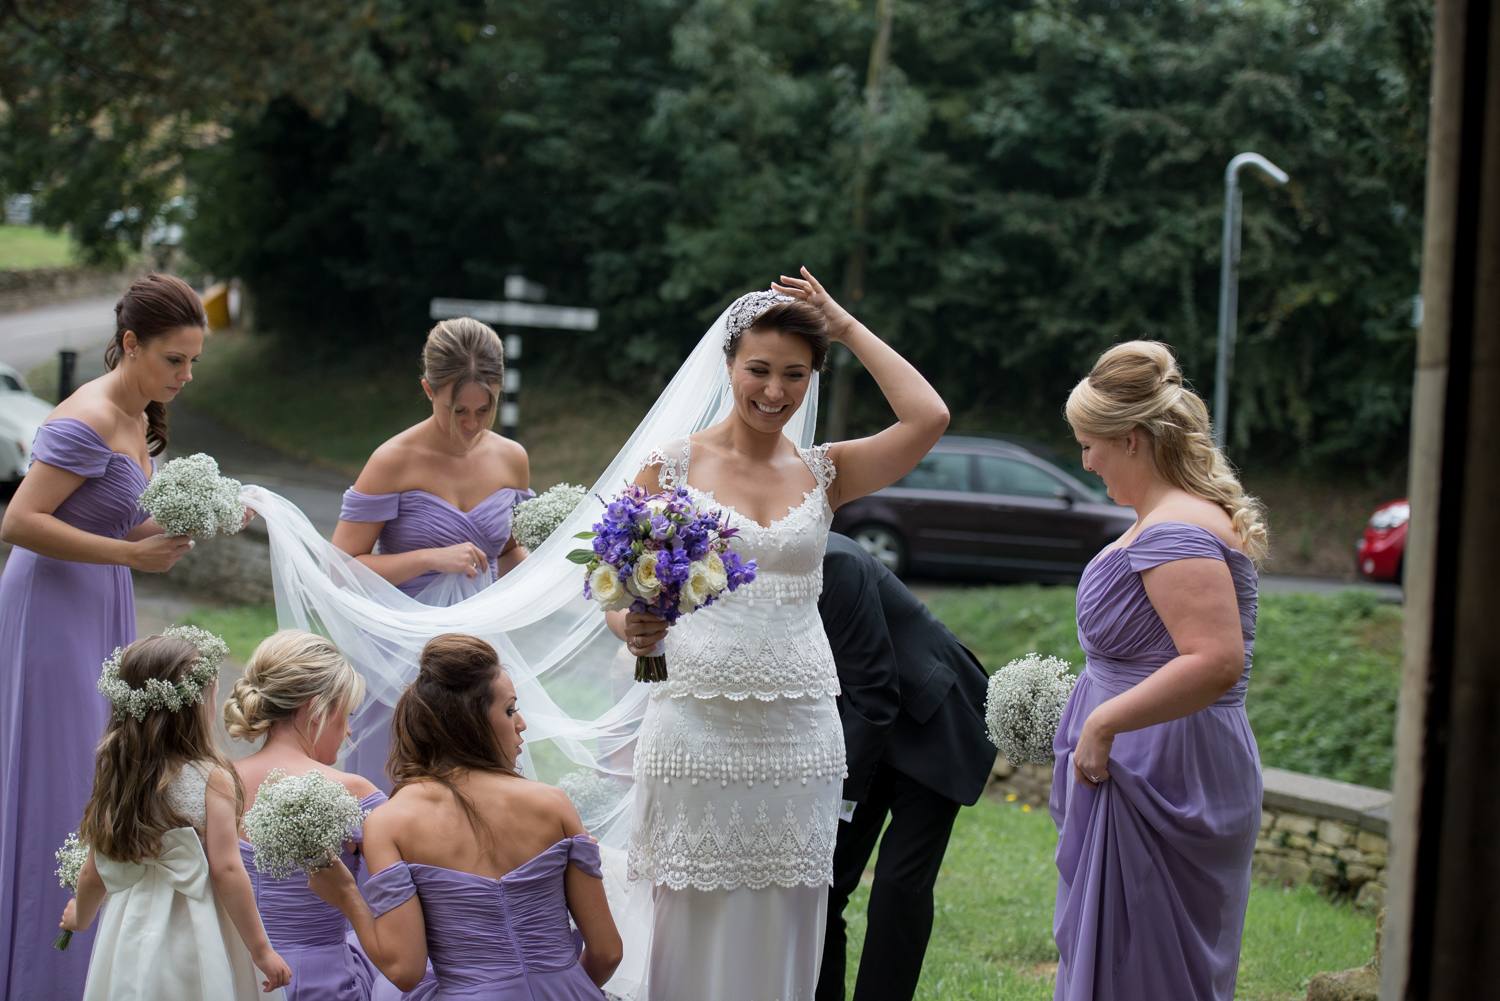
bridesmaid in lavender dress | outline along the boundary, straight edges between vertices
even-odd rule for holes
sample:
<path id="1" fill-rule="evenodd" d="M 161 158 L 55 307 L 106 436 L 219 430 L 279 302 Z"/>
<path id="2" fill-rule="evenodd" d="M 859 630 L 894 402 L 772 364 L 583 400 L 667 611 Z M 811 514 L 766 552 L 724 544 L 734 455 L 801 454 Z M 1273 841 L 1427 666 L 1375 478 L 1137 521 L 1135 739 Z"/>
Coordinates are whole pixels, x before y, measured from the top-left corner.
<path id="1" fill-rule="evenodd" d="M 436 605 L 451 605 L 483 589 L 528 555 L 511 537 L 511 513 L 517 501 L 530 497 L 528 460 L 524 447 L 491 431 L 504 378 L 504 354 L 499 338 L 490 327 L 470 318 L 442 321 L 429 333 L 423 355 L 423 388 L 434 407 L 432 416 L 381 445 L 372 455 L 354 485 L 346 493 L 332 543 L 417 600 Z M 364 735 L 345 764 L 384 788 L 390 707 L 373 700 L 362 708 L 354 729 Z"/>
<path id="2" fill-rule="evenodd" d="M 1102 477 L 1113 499 L 1136 507 L 1138 523 L 1087 566 L 1078 591 L 1079 636 L 1088 660 L 1065 711 L 1055 743 L 1057 759 L 1050 806 L 1059 830 L 1059 881 L 1053 932 L 1061 954 L 1055 996 L 1060 1001 L 1152 1001 L 1163 998 L 1232 1001 L 1263 793 L 1258 752 L 1244 709 L 1256 620 L 1258 562 L 1268 545 L 1258 502 L 1247 496 L 1212 442 L 1207 410 L 1187 388 L 1167 346 L 1138 340 L 1108 350 L 1070 396 L 1066 414 L 1083 449 L 1084 465 Z"/>
<path id="3" fill-rule="evenodd" d="M 103 660 L 136 638 L 130 569 L 164 573 L 193 545 L 187 537 L 167 538 L 137 505 L 154 460 L 167 446 L 166 405 L 192 377 L 191 368 L 202 349 L 206 321 L 200 299 L 184 282 L 154 273 L 134 282 L 116 306 L 117 331 L 106 351 L 107 374 L 84 385 L 53 411 L 32 445 L 33 465 L 5 512 L 0 538 L 14 546 L 0 578 L 0 999 L 50 999 L 82 996 L 94 932 L 79 933 L 66 953 L 49 948 L 57 931 L 46 917 L 66 905 L 70 893 L 58 885 L 53 854 L 78 824 L 92 787 L 95 746 L 109 717 L 109 704 L 96 690 Z"/>
<path id="4" fill-rule="evenodd" d="M 343 785 L 367 811 L 387 801 L 385 794 L 366 779 L 331 768 L 348 731 L 348 713 L 364 699 L 364 681 L 328 639 L 298 630 L 281 630 L 260 643 L 222 709 L 227 730 L 233 738 L 248 741 L 265 740 L 259 750 L 235 763 L 245 791 L 245 808 L 250 809 L 262 784 L 274 768 L 296 776 L 315 769 Z M 300 874 L 279 881 L 258 872 L 252 847 L 241 838 L 239 850 L 254 890 L 257 907 L 271 944 L 292 969 L 292 981 L 285 989 L 286 1001 L 370 1001 L 383 986 L 388 997 L 396 993 L 360 949 L 343 914 L 315 897 Z M 346 843 L 342 856 L 345 866 L 357 874 L 362 869 L 359 839 Z"/>
<path id="5" fill-rule="evenodd" d="M 622 944 L 607 903 L 599 854 L 565 792 L 521 777 L 514 770 L 525 726 L 516 706 L 515 690 L 490 644 L 470 636 L 446 634 L 429 641 L 421 656 L 419 674 L 395 707 L 392 771 L 398 785 L 389 803 L 374 812 L 365 824 L 365 850 L 372 872 L 362 897 L 348 868 L 339 864 L 315 873 L 308 883 L 316 894 L 346 913 L 369 957 L 401 989 L 418 986 L 430 957 L 438 998 L 471 1001 L 601 1001 L 601 990 L 622 958 Z M 421 989 L 408 997 L 429 996 Z"/>

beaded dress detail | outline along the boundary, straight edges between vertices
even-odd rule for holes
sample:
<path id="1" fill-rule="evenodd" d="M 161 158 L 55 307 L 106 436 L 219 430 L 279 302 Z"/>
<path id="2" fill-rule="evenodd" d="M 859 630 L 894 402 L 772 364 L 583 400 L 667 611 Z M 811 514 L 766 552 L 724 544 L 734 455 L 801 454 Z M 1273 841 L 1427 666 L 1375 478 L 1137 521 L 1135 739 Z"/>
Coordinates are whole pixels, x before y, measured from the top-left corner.
<path id="1" fill-rule="evenodd" d="M 691 444 L 684 438 L 652 453 L 644 465 L 660 465 L 661 489 L 686 488 L 701 507 L 721 509 L 739 533 L 730 546 L 741 558 L 757 560 L 757 578 L 713 605 L 682 617 L 668 633 L 665 648 L 670 680 L 653 685 L 636 752 L 637 798 L 629 850 L 629 875 L 680 891 L 829 885 L 845 761 L 843 735 L 835 702 L 840 684 L 817 606 L 822 584 L 822 565 L 832 513 L 825 493 L 837 472 L 824 446 L 799 451 L 817 483 L 799 505 L 765 527 L 687 483 Z"/>

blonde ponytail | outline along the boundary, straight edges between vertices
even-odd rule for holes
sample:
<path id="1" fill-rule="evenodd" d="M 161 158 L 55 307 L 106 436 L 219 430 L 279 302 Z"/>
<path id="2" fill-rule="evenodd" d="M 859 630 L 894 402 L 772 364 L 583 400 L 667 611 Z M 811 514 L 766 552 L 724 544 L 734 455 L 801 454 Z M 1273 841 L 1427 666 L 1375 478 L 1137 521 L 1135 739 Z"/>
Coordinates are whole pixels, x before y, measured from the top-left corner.
<path id="1" fill-rule="evenodd" d="M 237 681 L 222 711 L 228 734 L 240 740 L 253 741 L 265 736 L 276 723 L 293 720 L 301 706 L 311 704 L 310 721 L 316 730 L 338 709 L 354 710 L 364 698 L 365 682 L 329 640 L 300 630 L 281 630 L 261 642 L 250 658 L 244 677 Z"/>
<path id="2" fill-rule="evenodd" d="M 1213 443 L 1208 410 L 1200 397 L 1186 387 L 1170 348 L 1160 342 L 1140 340 L 1118 344 L 1103 353 L 1089 374 L 1073 388 L 1066 406 L 1066 416 L 1075 430 L 1093 437 L 1115 440 L 1137 430 L 1149 436 L 1154 446 L 1147 452 L 1154 472 L 1167 483 L 1217 504 L 1227 512 L 1248 556 L 1259 566 L 1268 553 L 1269 543 L 1262 504 L 1243 489 L 1231 467 Z"/>

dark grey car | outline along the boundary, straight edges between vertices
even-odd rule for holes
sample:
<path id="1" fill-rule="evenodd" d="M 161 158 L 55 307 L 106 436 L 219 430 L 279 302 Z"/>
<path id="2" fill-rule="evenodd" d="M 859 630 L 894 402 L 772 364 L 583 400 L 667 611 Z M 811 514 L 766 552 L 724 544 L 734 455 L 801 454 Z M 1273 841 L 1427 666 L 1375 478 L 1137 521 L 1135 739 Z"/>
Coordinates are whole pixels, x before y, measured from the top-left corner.
<path id="1" fill-rule="evenodd" d="M 1134 523 L 1134 510 L 1111 502 L 1106 495 L 1021 445 L 983 438 L 945 435 L 909 474 L 894 485 L 845 505 L 836 512 L 833 529 L 858 541 L 898 575 L 974 576 L 1075 583 L 1089 560 Z"/>

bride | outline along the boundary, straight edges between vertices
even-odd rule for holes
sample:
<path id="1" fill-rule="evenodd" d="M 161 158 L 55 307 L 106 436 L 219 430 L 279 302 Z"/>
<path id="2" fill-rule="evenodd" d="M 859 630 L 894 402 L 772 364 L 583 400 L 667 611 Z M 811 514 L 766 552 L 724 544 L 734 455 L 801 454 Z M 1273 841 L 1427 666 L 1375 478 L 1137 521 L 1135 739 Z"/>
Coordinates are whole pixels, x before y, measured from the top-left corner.
<path id="1" fill-rule="evenodd" d="M 727 418 L 651 453 L 635 481 L 651 490 L 686 488 L 701 506 L 722 509 L 739 532 L 733 549 L 758 563 L 756 581 L 670 627 L 651 613 L 609 613 L 611 629 L 639 656 L 663 641 L 670 679 L 652 686 L 634 757 L 636 789 L 628 861 L 631 877 L 654 885 L 648 982 L 651 1001 L 790 1001 L 814 996 L 821 956 L 846 754 L 836 700 L 840 686 L 817 608 L 829 524 L 837 506 L 895 482 L 916 465 L 946 428 L 949 413 L 939 395 L 910 364 L 834 301 L 807 269 L 766 291 L 740 297 L 725 316 L 723 348 L 733 401 Z M 877 381 L 899 421 L 873 437 L 801 449 L 782 432 L 801 407 L 832 339 L 848 346 Z"/>

